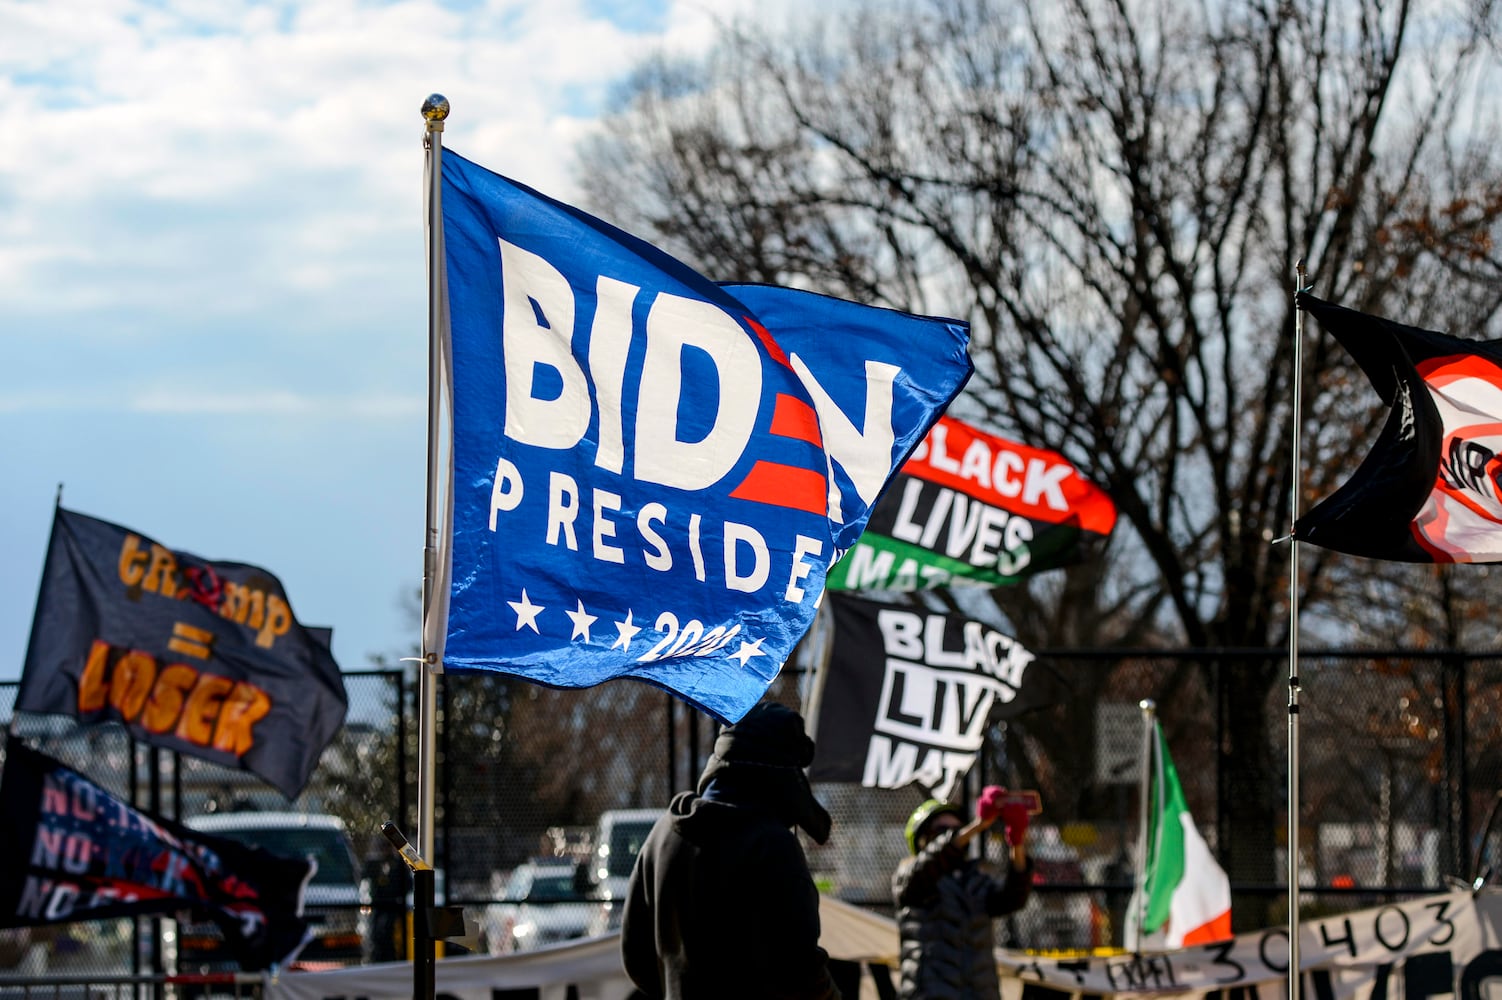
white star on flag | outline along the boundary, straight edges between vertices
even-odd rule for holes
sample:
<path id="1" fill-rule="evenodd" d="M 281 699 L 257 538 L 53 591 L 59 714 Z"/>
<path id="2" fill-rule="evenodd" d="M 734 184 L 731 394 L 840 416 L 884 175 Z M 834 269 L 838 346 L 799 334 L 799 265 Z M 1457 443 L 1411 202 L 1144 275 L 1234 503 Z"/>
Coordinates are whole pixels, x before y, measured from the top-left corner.
<path id="1" fill-rule="evenodd" d="M 759 637 L 754 643 L 748 643 L 743 640 L 736 653 L 729 654 L 729 658 L 738 660 L 741 666 L 745 667 L 750 659 L 755 656 L 763 656 L 768 655 L 760 649 L 763 640 Z"/>
<path id="2" fill-rule="evenodd" d="M 619 635 L 618 639 L 612 644 L 611 649 L 619 647 L 629 652 L 631 642 L 641 628 L 633 624 L 632 612 L 628 608 L 628 613 L 625 620 L 615 622 Z"/>
<path id="3" fill-rule="evenodd" d="M 582 637 L 586 642 L 590 641 L 589 629 L 591 624 L 598 620 L 598 616 L 591 615 L 586 612 L 581 599 L 578 603 L 577 611 L 566 611 L 565 614 L 572 620 L 574 627 L 570 639 L 576 639 Z"/>
<path id="4" fill-rule="evenodd" d="M 544 606 L 534 605 L 530 602 L 525 588 L 522 593 L 520 602 L 507 602 L 517 615 L 516 631 L 520 631 L 525 626 L 531 628 L 534 633 L 541 634 L 536 622 L 537 615 L 544 610 Z"/>

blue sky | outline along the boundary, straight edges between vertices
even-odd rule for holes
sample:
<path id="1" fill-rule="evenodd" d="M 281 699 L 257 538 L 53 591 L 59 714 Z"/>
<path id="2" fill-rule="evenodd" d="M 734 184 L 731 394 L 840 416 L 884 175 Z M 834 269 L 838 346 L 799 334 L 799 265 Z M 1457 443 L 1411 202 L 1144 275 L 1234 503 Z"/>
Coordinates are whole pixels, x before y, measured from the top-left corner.
<path id="1" fill-rule="evenodd" d="M 145 0 L 4 0 L 0 8 L 0 288 L 0 680 L 20 676 L 58 483 L 65 506 L 127 527 L 204 558 L 255 563 L 280 576 L 300 621 L 334 628 L 334 653 L 346 670 L 419 641 L 400 598 L 420 585 L 425 463 L 426 298 L 420 105 L 434 91 L 451 99 L 445 146 L 553 195 L 572 196 L 571 154 L 615 81 L 652 48 L 701 52 L 716 19 L 752 6 L 744 0 L 530 0 L 526 2 Z"/>

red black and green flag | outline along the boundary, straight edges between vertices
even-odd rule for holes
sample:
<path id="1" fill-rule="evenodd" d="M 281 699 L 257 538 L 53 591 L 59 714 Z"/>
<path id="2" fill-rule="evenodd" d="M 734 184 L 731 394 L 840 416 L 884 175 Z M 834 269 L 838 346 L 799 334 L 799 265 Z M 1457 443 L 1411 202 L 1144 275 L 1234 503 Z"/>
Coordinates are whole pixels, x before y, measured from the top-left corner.
<path id="1" fill-rule="evenodd" d="M 1033 574 L 1079 562 L 1093 545 L 1107 538 L 1114 526 L 1117 512 L 1111 499 L 1058 453 L 1011 442 L 945 416 L 936 423 L 877 503 L 863 535 L 830 571 L 826 586 L 838 590 L 915 590 L 957 583 L 1007 586 Z"/>
<path id="2" fill-rule="evenodd" d="M 1502 341 L 1463 339 L 1355 311 L 1300 293 L 1297 306 L 1313 317 L 1350 353 L 1390 411 L 1374 446 L 1348 481 L 1296 522 L 1292 537 L 1344 553 L 1394 561 L 1445 563 L 1502 561 L 1502 350 Z"/>

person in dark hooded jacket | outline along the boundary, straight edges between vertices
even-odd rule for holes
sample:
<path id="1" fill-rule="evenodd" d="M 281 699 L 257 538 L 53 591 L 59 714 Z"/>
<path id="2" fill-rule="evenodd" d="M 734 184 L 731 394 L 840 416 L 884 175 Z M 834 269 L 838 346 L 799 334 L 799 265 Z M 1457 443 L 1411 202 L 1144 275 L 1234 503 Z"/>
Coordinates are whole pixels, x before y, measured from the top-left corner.
<path id="1" fill-rule="evenodd" d="M 988 785 L 977 802 L 975 819 L 966 824 L 959 806 L 931 799 L 916 808 L 904 830 L 912 856 L 903 860 L 892 877 L 900 944 L 899 1000 L 995 1000 L 999 995 L 992 918 L 1020 910 L 1030 897 L 1032 868 L 1024 847 L 1029 815 L 1026 807 L 1006 800 L 1005 789 Z M 988 862 L 967 856 L 969 841 L 999 821 L 1003 822 L 1010 856 L 1004 875 Z"/>
<path id="2" fill-rule="evenodd" d="M 841 995 L 830 976 L 827 953 L 818 946 L 820 931 L 818 894 L 793 827 L 800 827 L 821 844 L 827 841 L 832 821 L 815 799 L 802 769 L 812 761 L 813 747 L 798 713 L 775 702 L 755 706 L 739 723 L 722 729 L 696 791 L 679 793 L 647 837 L 630 876 L 622 924 L 622 954 L 626 971 L 642 994 L 656 1000 L 838 1000 Z"/>

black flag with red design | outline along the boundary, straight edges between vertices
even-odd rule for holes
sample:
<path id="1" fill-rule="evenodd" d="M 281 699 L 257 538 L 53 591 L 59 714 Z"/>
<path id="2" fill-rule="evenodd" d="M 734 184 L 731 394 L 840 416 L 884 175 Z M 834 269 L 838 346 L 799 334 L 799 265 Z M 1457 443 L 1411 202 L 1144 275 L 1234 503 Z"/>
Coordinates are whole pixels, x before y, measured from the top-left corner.
<path id="1" fill-rule="evenodd" d="M 1300 293 L 1296 304 L 1320 323 L 1356 360 L 1390 411 L 1377 442 L 1349 480 L 1295 523 L 1293 537 L 1330 549 L 1383 560 L 1438 563 L 1502 561 L 1502 465 L 1502 341 L 1467 340 L 1358 312 Z"/>

